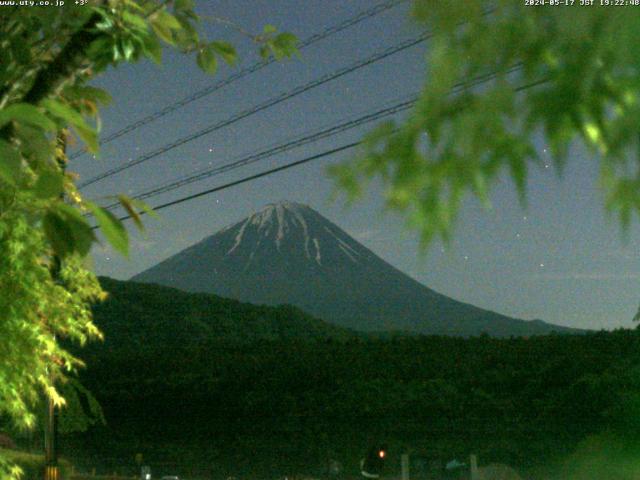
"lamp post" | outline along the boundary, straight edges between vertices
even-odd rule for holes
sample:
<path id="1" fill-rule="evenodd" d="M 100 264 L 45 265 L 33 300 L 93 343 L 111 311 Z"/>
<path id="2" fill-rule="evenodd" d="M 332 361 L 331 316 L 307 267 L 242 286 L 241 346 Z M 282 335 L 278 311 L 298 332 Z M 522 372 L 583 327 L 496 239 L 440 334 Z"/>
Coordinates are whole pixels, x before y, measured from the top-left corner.
<path id="1" fill-rule="evenodd" d="M 45 463 L 44 480 L 59 480 L 58 451 L 57 453 L 58 435 L 58 411 L 52 398 L 47 398 L 45 430 L 44 440 L 45 446 Z M 66 131 L 62 130 L 57 136 L 56 155 L 57 162 L 63 174 L 66 168 L 66 148 L 67 142 Z M 54 282 L 61 283 L 60 269 L 61 271 L 61 259 L 58 255 L 54 255 L 52 259 L 51 274 Z M 59 198 L 64 199 L 64 193 L 61 193 Z"/>
<path id="2" fill-rule="evenodd" d="M 54 404 L 53 400 L 49 398 L 47 401 L 46 417 L 45 432 L 45 469 L 44 480 L 59 480 L 59 471 L 57 453 L 57 430 L 58 412 Z"/>

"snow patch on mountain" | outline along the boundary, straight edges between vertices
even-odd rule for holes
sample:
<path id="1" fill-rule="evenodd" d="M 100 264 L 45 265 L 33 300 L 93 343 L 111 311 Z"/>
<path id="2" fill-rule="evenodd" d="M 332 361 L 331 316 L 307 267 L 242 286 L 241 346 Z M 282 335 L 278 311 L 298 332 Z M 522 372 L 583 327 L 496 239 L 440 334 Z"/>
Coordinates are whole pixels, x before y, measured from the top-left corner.
<path id="1" fill-rule="evenodd" d="M 242 240 L 244 232 L 246 228 L 249 223 L 250 219 L 247 219 L 243 224 L 235 238 L 235 241 L 233 246 L 227 251 L 226 255 L 232 254 L 240 244 Z"/>
<path id="2" fill-rule="evenodd" d="M 354 247 L 343 234 L 326 225 L 319 226 L 312 210 L 307 206 L 291 202 L 283 202 L 275 204 L 270 204 L 234 227 L 238 229 L 231 246 L 227 251 L 225 256 L 231 255 L 239 249 L 244 243 L 249 252 L 244 268 L 245 272 L 254 261 L 260 248 L 265 248 L 265 242 L 273 241 L 279 253 L 285 241 L 289 246 L 295 238 L 295 248 L 310 261 L 320 266 L 324 266 L 327 252 L 338 252 L 348 258 L 351 263 L 358 263 L 367 258 L 367 254 Z M 323 242 L 324 253 L 321 251 L 320 242 Z"/>
<path id="3" fill-rule="evenodd" d="M 278 231 L 276 237 L 276 245 L 278 250 L 280 249 L 281 243 L 284 238 L 285 232 L 286 223 L 284 219 L 284 209 L 278 204 L 275 208 L 275 212 L 277 217 Z M 269 214 L 270 216 L 274 207 L 270 207 L 271 209 Z"/>
<path id="4" fill-rule="evenodd" d="M 310 240 L 308 227 L 303 215 L 296 209 L 292 209 L 292 213 L 294 217 L 299 223 L 302 228 L 304 237 L 304 245 L 306 256 L 307 258 L 311 258 L 309 248 L 309 244 Z"/>
<path id="5" fill-rule="evenodd" d="M 313 242 L 315 246 L 316 250 L 315 260 L 318 265 L 322 265 L 321 258 L 320 248 L 318 239 L 317 238 L 313 238 Z"/>
<path id="6" fill-rule="evenodd" d="M 353 257 L 351 253 L 346 249 L 344 247 L 341 243 L 339 246 L 339 247 L 345 254 L 352 262 L 357 263 L 357 259 Z"/>
<path id="7" fill-rule="evenodd" d="M 338 243 L 339 248 L 355 263 L 358 262 L 357 258 L 360 254 L 335 234 L 332 230 L 325 226 L 324 229 L 334 238 L 335 238 Z"/>

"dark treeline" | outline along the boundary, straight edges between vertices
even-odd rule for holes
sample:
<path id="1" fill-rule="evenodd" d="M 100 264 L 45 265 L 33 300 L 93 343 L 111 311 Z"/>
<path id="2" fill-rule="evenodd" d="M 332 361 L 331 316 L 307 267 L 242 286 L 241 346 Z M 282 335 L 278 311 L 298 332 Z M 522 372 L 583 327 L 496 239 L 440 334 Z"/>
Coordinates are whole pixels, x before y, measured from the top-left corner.
<path id="1" fill-rule="evenodd" d="M 125 437 L 124 445 L 154 452 L 159 445 L 169 450 L 161 454 L 179 462 L 174 445 L 193 448 L 218 465 L 244 465 L 276 472 L 291 463 L 316 470 L 324 457 L 332 454 L 353 467 L 370 439 L 384 439 L 396 454 L 405 449 L 440 459 L 476 451 L 483 459 L 527 467 L 570 453 L 582 439 L 607 429 L 633 429 L 634 405 L 637 401 L 640 341 L 636 332 L 629 331 L 574 337 L 546 337 L 508 340 L 428 338 L 387 341 L 261 342 L 233 348 L 212 344 L 193 351 L 185 349 L 102 358 L 85 373 L 85 382 L 102 403 L 109 423 L 106 433 Z M 119 444 L 113 453 L 126 455 Z"/>
<path id="2" fill-rule="evenodd" d="M 82 375 L 83 384 L 93 392 L 103 406 L 108 425 L 65 440 L 68 451 L 85 463 L 133 468 L 134 454 L 142 452 L 147 462 L 168 473 L 221 476 L 257 473 L 270 477 L 295 473 L 320 474 L 328 457 L 342 461 L 348 474 L 356 472 L 357 462 L 373 439 L 388 443 L 394 470 L 401 451 L 445 461 L 475 452 L 483 462 L 504 462 L 525 470 L 569 455 L 582 440 L 605 431 L 630 439 L 640 432 L 640 335 L 635 330 L 507 339 L 397 336 L 389 339 L 371 339 L 318 323 L 295 309 L 241 306 L 240 310 L 226 304 L 225 323 L 230 330 L 244 329 L 246 334 L 233 333 L 227 343 L 218 335 L 207 335 L 215 321 L 203 313 L 194 321 L 188 297 L 197 305 L 205 297 L 186 294 L 176 305 L 184 314 L 178 317 L 169 307 L 154 310 L 155 319 L 139 306 L 126 312 L 113 303 L 96 310 L 96 318 L 109 340 L 82 352 L 89 367 Z M 289 312 L 314 327 L 315 335 L 292 334 L 305 325 L 289 320 L 289 333 L 280 335 L 267 328 L 250 334 L 247 325 L 274 325 Z M 164 325 L 171 325 L 173 341 L 165 341 Z"/>

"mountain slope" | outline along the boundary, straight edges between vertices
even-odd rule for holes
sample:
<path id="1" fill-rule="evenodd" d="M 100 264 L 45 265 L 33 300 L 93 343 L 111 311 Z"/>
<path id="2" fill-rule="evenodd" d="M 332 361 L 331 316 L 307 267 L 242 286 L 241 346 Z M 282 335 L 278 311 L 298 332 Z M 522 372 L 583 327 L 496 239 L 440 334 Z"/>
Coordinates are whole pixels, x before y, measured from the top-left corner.
<path id="1" fill-rule="evenodd" d="M 331 323 L 362 331 L 403 330 L 426 334 L 461 335 L 477 335 L 483 332 L 498 336 L 543 334 L 571 330 L 537 321 L 531 322 L 518 320 L 451 299 L 424 286 L 381 259 L 334 224 L 309 207 L 294 202 L 282 202 L 270 205 L 241 221 L 224 229 L 132 278 L 134 281 L 161 284 L 193 292 L 208 292 L 257 304 L 292 304 Z"/>

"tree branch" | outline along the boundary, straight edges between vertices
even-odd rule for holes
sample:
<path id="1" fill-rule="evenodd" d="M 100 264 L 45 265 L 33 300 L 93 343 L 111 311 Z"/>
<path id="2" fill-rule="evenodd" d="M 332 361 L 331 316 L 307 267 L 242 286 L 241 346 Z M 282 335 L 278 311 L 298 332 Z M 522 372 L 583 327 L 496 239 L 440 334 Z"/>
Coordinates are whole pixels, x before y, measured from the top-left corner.
<path id="1" fill-rule="evenodd" d="M 145 18 L 149 18 L 153 15 L 173 2 L 173 0 L 164 0 L 157 5 L 152 9 L 145 15 Z"/>
<path id="2" fill-rule="evenodd" d="M 35 105 L 52 94 L 58 93 L 64 86 L 81 68 L 86 60 L 85 50 L 101 34 L 94 29 L 101 19 L 100 15 L 96 13 L 77 31 L 73 34 L 57 56 L 47 67 L 39 71 L 31 87 L 20 102 L 29 103 Z M 7 140 L 11 138 L 13 133 L 11 122 L 0 129 L 0 138 Z"/>
<path id="3" fill-rule="evenodd" d="M 94 14 L 90 18 L 80 30 L 73 34 L 65 47 L 61 50 L 59 54 L 49 65 L 46 69 L 40 71 L 30 89 L 23 98 L 23 102 L 37 104 L 45 98 L 60 91 L 64 87 L 65 83 L 73 77 L 77 70 L 81 68 L 86 59 L 85 52 L 88 46 L 101 35 L 93 29 L 101 19 L 100 14 Z"/>

